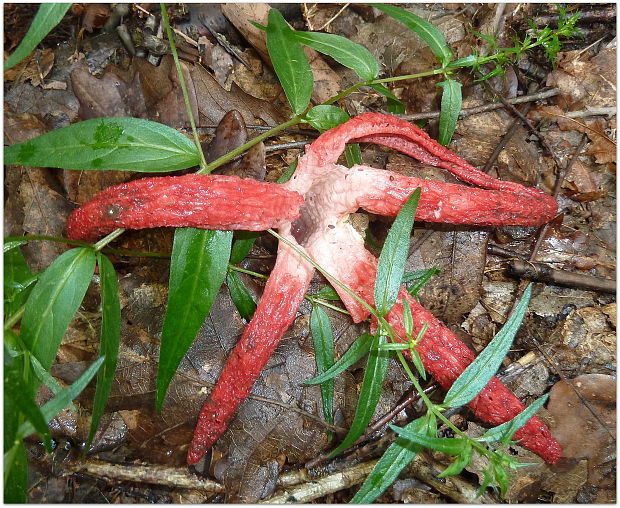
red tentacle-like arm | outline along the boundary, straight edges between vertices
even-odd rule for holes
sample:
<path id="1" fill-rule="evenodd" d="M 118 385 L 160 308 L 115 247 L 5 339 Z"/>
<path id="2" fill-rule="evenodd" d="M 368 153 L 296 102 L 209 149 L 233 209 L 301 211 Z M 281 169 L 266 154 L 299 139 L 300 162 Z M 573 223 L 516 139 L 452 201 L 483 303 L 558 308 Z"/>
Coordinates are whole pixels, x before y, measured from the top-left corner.
<path id="1" fill-rule="evenodd" d="M 417 218 L 429 221 L 468 224 L 491 225 L 539 225 L 550 221 L 557 213 L 557 204 L 553 198 L 542 191 L 513 182 L 498 180 L 475 168 L 460 157 L 432 139 L 423 131 L 410 123 L 392 116 L 374 113 L 365 113 L 323 134 L 308 147 L 304 156 L 300 158 L 296 176 L 298 182 L 290 186 L 304 194 L 315 179 L 332 170 L 348 142 L 369 142 L 391 147 L 424 163 L 447 170 L 463 181 L 489 190 L 474 189 L 430 180 L 421 180 L 387 172 L 382 176 L 379 170 L 362 166 L 354 166 L 351 170 L 365 172 L 354 179 L 358 182 L 356 189 L 367 189 L 366 196 L 361 196 L 358 205 L 376 213 L 396 214 L 412 190 L 422 186 L 423 192 Z"/>
<path id="2" fill-rule="evenodd" d="M 407 300 L 411 308 L 414 322 L 414 337 L 420 330 L 426 322 L 428 327 L 417 348 L 425 368 L 445 390 L 448 390 L 455 380 L 475 358 L 474 353 L 452 332 L 428 311 L 421 306 L 405 289 L 401 288 L 397 302 L 387 315 L 387 320 L 401 338 L 406 337 L 403 320 L 403 299 Z M 358 242 L 351 241 L 347 242 L 347 249 L 350 255 L 348 260 L 333 256 L 333 242 L 318 243 L 312 246 L 309 252 L 315 258 L 319 257 L 330 269 L 332 274 L 368 303 L 374 306 L 374 289 L 377 261 L 363 246 L 361 237 Z M 487 424 L 499 425 L 512 419 L 526 408 L 498 379 L 494 377 L 475 399 L 468 404 L 475 416 Z M 555 463 L 560 457 L 562 453 L 561 447 L 538 417 L 534 416 L 516 433 L 514 439 L 521 440 L 520 444 L 536 453 L 549 463 Z M 359 320 L 367 316 L 368 312 L 361 304 L 342 291 L 339 292 L 347 309 Z M 350 259 L 355 259 L 356 263 L 351 263 Z M 373 327 L 377 325 L 373 317 Z"/>
<path id="3" fill-rule="evenodd" d="M 215 387 L 202 408 L 188 454 L 188 464 L 192 465 L 197 463 L 225 431 L 236 411 L 249 394 L 253 385 L 277 346 L 282 336 L 293 322 L 313 274 L 313 267 L 284 244 L 280 244 L 276 264 L 270 276 L 259 304 L 252 319 L 241 338 L 230 354 Z"/>
<path id="4" fill-rule="evenodd" d="M 188 174 L 184 176 L 146 178 L 110 187 L 97 194 L 93 199 L 72 212 L 66 224 L 69 238 L 91 241 L 118 228 L 140 229 L 165 226 L 178 227 L 194 227 L 207 229 L 260 231 L 279 226 L 298 217 L 300 207 L 303 203 L 303 197 L 296 192 L 284 189 L 281 185 L 241 178 L 234 176 Z"/>

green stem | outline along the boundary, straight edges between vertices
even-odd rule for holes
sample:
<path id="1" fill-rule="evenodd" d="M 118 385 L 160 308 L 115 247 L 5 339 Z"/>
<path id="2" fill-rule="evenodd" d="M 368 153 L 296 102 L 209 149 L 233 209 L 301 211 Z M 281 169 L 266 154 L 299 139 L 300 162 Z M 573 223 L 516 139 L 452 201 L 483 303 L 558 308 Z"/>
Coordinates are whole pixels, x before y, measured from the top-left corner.
<path id="1" fill-rule="evenodd" d="M 255 272 L 235 266 L 236 265 L 229 264 L 227 269 L 231 270 L 246 274 L 257 278 L 263 279 L 267 279 L 270 277 L 269 276 Z"/>
<path id="2" fill-rule="evenodd" d="M 279 132 L 297 124 L 302 123 L 301 115 L 297 115 L 291 119 L 253 138 L 244 144 L 222 156 L 199 170 L 196 174 L 208 174 L 216 168 L 233 159 L 261 141 Z"/>
<path id="3" fill-rule="evenodd" d="M 85 242 L 58 237 L 49 236 L 41 235 L 30 235 L 26 236 L 9 236 L 4 239 L 5 242 L 14 241 L 51 241 L 57 243 L 67 244 L 76 246 L 81 247 L 91 247 L 91 244 Z"/>
<path id="4" fill-rule="evenodd" d="M 368 84 L 379 84 L 386 83 L 395 82 L 403 80 L 414 79 L 436 75 L 445 73 L 447 69 L 441 68 L 421 73 L 405 75 L 388 78 L 378 79 L 372 81 Z"/>
<path id="5" fill-rule="evenodd" d="M 350 313 L 344 309 L 336 306 L 322 299 L 313 297 L 313 295 L 305 295 L 305 299 L 314 304 L 317 304 L 341 313 L 343 314 L 350 315 Z"/>
<path id="6" fill-rule="evenodd" d="M 115 230 L 93 245 L 94 250 L 98 252 L 115 239 L 122 234 L 125 230 L 124 228 L 120 228 Z"/>
<path id="7" fill-rule="evenodd" d="M 15 313 L 8 318 L 4 325 L 4 330 L 9 330 L 19 322 L 23 315 L 25 311 L 25 305 L 22 305 Z"/>
<path id="8" fill-rule="evenodd" d="M 170 45 L 171 50 L 177 71 L 189 119 L 191 125 L 195 143 L 201 160 L 199 173 L 205 171 L 207 166 L 206 160 L 201 146 L 192 109 L 187 87 L 175 44 L 173 35 L 166 10 L 165 3 L 161 2 L 160 5 L 162 16 L 162 20 L 165 26 Z"/>

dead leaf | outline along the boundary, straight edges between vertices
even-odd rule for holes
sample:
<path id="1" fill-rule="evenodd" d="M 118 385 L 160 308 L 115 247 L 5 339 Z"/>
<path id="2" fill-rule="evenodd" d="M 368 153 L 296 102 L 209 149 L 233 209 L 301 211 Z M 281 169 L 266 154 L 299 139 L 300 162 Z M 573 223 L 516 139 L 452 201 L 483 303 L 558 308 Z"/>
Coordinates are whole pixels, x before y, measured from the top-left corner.
<path id="1" fill-rule="evenodd" d="M 608 318 L 601 307 L 586 307 L 572 311 L 565 320 L 555 328 L 551 336 L 550 342 L 557 345 L 554 348 L 554 360 L 560 364 L 564 375 L 573 375 L 579 372 L 596 373 L 605 374 L 609 372 L 609 366 L 615 362 L 616 338 L 615 331 L 610 325 Z"/>
<path id="2" fill-rule="evenodd" d="M 587 459 L 587 484 L 604 489 L 615 489 L 615 475 L 610 473 L 615 464 L 616 394 L 616 381 L 614 377 L 600 374 L 589 374 L 576 377 L 570 381 L 570 385 L 562 380 L 552 387 L 548 408 L 554 417 L 556 424 L 552 432 L 562 446 L 564 452 L 563 457 L 580 461 Z"/>
<path id="3" fill-rule="evenodd" d="M 16 84 L 21 84 L 30 79 L 33 86 L 38 86 L 42 84 L 44 79 L 49 73 L 54 65 L 55 55 L 52 49 L 46 48 L 46 49 L 34 51 L 29 56 L 14 67 L 4 72 L 4 77 L 5 81 L 12 82 Z"/>
<path id="4" fill-rule="evenodd" d="M 246 124 L 254 124 L 256 118 L 260 119 L 268 125 L 276 125 L 283 118 L 281 112 L 276 110 L 270 103 L 256 98 L 244 92 L 233 82 L 230 92 L 224 90 L 204 67 L 197 65 L 191 69 L 191 76 L 195 89 L 194 96 L 198 106 L 201 124 L 217 124 L 228 111 L 235 110 L 240 112 Z"/>
<path id="5" fill-rule="evenodd" d="M 96 3 L 91 4 L 84 4 L 84 9 L 82 13 L 82 25 L 85 31 L 89 32 L 102 27 L 110 16 L 110 7 L 108 4 Z"/>

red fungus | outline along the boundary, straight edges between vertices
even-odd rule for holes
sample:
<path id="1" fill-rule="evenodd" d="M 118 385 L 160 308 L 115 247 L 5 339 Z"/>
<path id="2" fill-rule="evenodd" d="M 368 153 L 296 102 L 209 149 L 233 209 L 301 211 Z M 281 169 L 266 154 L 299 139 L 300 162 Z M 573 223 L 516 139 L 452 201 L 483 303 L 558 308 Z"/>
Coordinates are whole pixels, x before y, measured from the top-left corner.
<path id="1" fill-rule="evenodd" d="M 416 217 L 425 221 L 486 225 L 541 225 L 553 219 L 558 207 L 552 198 L 541 191 L 515 183 L 498 180 L 476 169 L 411 124 L 388 115 L 369 113 L 359 116 L 323 134 L 308 146 L 292 179 L 283 186 L 227 177 L 190 175 L 178 177 L 144 179 L 107 189 L 71 215 L 68 225 L 70 238 L 90 240 L 117 227 L 191 226 L 212 229 L 244 229 L 259 230 L 277 226 L 281 235 L 372 305 L 377 259 L 364 248 L 363 239 L 346 221 L 346 216 L 360 208 L 382 215 L 396 215 L 411 192 L 419 186 L 423 190 Z M 216 385 L 204 405 L 188 455 L 188 464 L 196 464 L 225 430 L 287 328 L 291 325 L 313 273 L 313 267 L 289 247 L 280 244 L 277 260 L 253 319 L 231 354 Z M 473 360 L 475 356 L 452 332 L 401 289 L 400 299 L 387 316 L 388 321 L 403 337 L 402 298 L 409 300 L 413 313 L 416 332 L 427 322 L 429 327 L 418 348 L 425 367 L 446 390 Z M 425 163 L 446 169 L 463 181 L 484 189 L 413 178 L 364 166 L 344 167 L 336 164 L 347 142 L 371 142 L 397 149 Z M 481 421 L 496 425 L 508 421 L 524 409 L 523 404 L 494 377 L 486 387 L 468 406 Z M 537 416 L 532 418 L 516 433 L 516 439 L 550 463 L 555 463 L 561 455 L 560 446 Z M 345 292 L 336 288 L 355 322 L 368 318 L 368 310 Z"/>

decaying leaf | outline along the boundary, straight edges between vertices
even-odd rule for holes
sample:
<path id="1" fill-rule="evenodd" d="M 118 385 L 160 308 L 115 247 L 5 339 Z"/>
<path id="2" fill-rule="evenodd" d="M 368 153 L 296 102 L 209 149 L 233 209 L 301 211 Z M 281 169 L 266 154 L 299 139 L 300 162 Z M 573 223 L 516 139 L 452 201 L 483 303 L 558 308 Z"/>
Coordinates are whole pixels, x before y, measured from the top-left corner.
<path id="1" fill-rule="evenodd" d="M 562 445 L 566 460 L 577 464 L 587 459 L 587 484 L 605 490 L 615 490 L 615 474 L 612 472 L 615 464 L 616 436 L 616 381 L 614 377 L 600 374 L 589 374 L 579 376 L 567 382 L 561 380 L 552 388 L 548 407 L 556 423 L 554 435 Z M 606 494 L 600 493 L 601 499 L 605 499 Z"/>
<path id="2" fill-rule="evenodd" d="M 33 52 L 25 59 L 14 67 L 4 72 L 4 77 L 5 81 L 13 82 L 16 84 L 20 84 L 30 79 L 33 86 L 38 86 L 42 84 L 44 79 L 49 73 L 54 65 L 55 55 L 53 50 L 47 48 L 40 51 L 38 50 Z"/>

